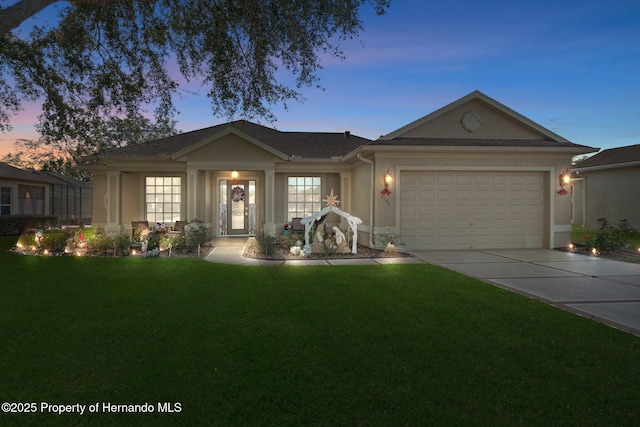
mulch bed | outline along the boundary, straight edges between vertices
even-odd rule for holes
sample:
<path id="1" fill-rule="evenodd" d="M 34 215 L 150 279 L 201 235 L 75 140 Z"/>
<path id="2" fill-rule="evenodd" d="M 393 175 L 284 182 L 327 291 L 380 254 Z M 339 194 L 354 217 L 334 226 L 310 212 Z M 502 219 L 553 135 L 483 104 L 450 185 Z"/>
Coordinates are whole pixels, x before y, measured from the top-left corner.
<path id="1" fill-rule="evenodd" d="M 634 263 L 640 263 L 640 251 L 629 249 L 626 250 L 614 251 L 600 253 L 595 256 L 606 259 Z M 582 246 L 576 246 L 573 252 L 587 256 L 593 256 L 589 250 Z"/>
<path id="2" fill-rule="evenodd" d="M 339 254 L 313 253 L 306 257 L 300 256 L 294 256 L 289 250 L 277 245 L 272 254 L 264 254 L 259 252 L 254 245 L 248 244 L 245 249 L 244 256 L 249 258 L 283 260 L 308 259 L 346 259 L 369 258 L 385 258 L 410 257 L 410 255 L 400 252 L 389 253 L 382 250 L 374 249 L 361 245 L 357 245 L 357 254 L 347 253 L 349 254 Z"/>

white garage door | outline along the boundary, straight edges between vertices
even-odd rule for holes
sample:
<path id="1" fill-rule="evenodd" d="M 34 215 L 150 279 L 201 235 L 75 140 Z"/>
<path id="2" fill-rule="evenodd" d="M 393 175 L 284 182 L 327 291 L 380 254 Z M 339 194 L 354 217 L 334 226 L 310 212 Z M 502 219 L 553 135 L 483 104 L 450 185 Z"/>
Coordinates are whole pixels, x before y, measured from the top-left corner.
<path id="1" fill-rule="evenodd" d="M 400 232 L 402 241 L 408 249 L 476 249 L 499 248 L 543 248 L 545 221 L 544 174 L 540 172 L 510 172 L 488 171 L 484 172 L 436 171 L 401 171 L 400 176 Z"/>

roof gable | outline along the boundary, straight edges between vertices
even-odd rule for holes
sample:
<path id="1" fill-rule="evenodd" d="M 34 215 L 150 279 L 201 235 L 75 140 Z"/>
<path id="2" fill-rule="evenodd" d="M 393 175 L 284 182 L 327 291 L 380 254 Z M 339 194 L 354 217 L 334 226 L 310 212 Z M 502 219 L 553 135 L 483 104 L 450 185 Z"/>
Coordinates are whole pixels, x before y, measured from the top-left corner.
<path id="1" fill-rule="evenodd" d="M 444 138 L 489 140 L 490 139 L 504 139 L 517 140 L 521 139 L 540 140 L 547 140 L 565 143 L 569 141 L 498 102 L 479 91 L 475 91 L 380 138 L 380 141 L 388 141 L 397 138 Z"/>
<path id="2" fill-rule="evenodd" d="M 223 155 L 232 154 L 240 150 L 243 152 L 242 156 L 246 156 L 248 152 L 252 152 L 254 157 L 258 157 L 261 155 L 260 151 L 268 153 L 284 160 L 287 160 L 287 155 L 269 145 L 242 131 L 231 126 L 207 138 L 188 146 L 170 156 L 173 161 L 185 157 L 192 157 L 201 158 L 204 156 L 212 157 L 214 155 L 218 157 L 217 152 Z M 239 137 L 240 141 L 236 138 L 228 138 L 231 136 L 235 136 Z"/>

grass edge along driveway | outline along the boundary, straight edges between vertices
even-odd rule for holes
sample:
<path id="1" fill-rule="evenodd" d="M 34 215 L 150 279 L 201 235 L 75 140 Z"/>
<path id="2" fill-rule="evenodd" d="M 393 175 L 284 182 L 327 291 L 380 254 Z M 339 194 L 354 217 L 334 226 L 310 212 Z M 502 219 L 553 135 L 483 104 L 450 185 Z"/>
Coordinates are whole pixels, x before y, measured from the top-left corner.
<path id="1" fill-rule="evenodd" d="M 248 267 L 214 264 L 192 259 L 75 258 L 69 257 L 41 258 L 6 253 L 7 240 L 2 238 L 0 296 L 0 402 L 36 402 L 37 413 L 0 413 L 1 425 L 150 425 L 391 425 L 632 425 L 640 422 L 640 338 L 435 266 L 417 265 L 305 267 Z M 87 404 L 84 415 L 41 413 L 42 404 Z M 135 405 L 118 412 L 108 411 L 108 405 Z M 151 405 L 153 412 L 140 412 L 143 403 Z M 89 405 L 98 403 L 98 412 L 88 413 Z"/>

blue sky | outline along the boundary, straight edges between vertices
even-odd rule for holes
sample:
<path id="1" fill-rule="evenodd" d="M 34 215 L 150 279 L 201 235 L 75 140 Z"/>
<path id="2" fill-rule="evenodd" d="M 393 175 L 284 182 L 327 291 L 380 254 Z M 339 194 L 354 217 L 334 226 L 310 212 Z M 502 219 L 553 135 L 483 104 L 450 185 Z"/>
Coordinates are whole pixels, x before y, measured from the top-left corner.
<path id="1" fill-rule="evenodd" d="M 606 2 L 589 2 L 569 0 L 507 1 L 458 0 L 454 2 L 392 0 L 388 13 L 378 18 L 370 7 L 364 10 L 364 30 L 359 38 L 342 43 L 347 58 L 344 62 L 327 56 L 319 76 L 323 91 L 314 88 L 304 89 L 305 103 L 290 102 L 287 111 L 280 106 L 272 107 L 279 121 L 272 125 L 281 130 L 310 131 L 346 131 L 373 139 L 393 131 L 473 91 L 478 90 L 575 143 L 604 148 L 640 144 L 640 3 L 636 0 L 613 0 Z M 199 91 L 201 96 L 186 95 L 175 102 L 179 112 L 177 129 L 187 131 L 225 122 L 225 118 L 213 117 L 205 89 L 192 82 L 185 89 Z M 0 135 L 0 153 L 7 150 L 15 138 L 34 138 L 33 125 L 38 116 L 30 107 L 14 121 L 14 133 Z"/>

